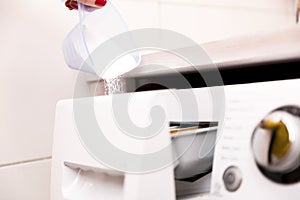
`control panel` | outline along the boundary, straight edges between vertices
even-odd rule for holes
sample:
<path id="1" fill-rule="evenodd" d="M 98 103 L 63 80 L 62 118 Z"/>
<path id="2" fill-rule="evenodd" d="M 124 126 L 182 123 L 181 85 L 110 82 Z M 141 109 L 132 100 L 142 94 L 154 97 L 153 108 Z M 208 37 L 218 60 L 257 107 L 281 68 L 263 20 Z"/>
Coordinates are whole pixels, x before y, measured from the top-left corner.
<path id="1" fill-rule="evenodd" d="M 299 199 L 300 195 L 300 94 L 296 91 L 300 91 L 300 80 L 294 80 L 278 81 L 240 85 L 229 86 L 225 87 L 226 101 L 226 114 L 223 127 L 218 132 L 212 175 L 212 189 L 211 193 L 214 199 L 244 199 L 248 200 L 257 199 L 269 199 L 276 200 L 283 199 L 289 196 L 289 199 Z"/>

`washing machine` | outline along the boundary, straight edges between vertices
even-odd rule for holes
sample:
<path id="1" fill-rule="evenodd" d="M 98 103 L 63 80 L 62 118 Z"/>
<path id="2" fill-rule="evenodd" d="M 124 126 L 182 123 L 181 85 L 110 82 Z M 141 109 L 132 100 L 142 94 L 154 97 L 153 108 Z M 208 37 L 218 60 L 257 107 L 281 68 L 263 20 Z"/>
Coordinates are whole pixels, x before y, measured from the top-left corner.
<path id="1" fill-rule="evenodd" d="M 212 59 L 213 65 L 204 64 L 195 68 L 187 65 L 178 67 L 176 71 L 156 68 L 136 69 L 123 76 L 122 81 L 124 88 L 116 94 L 91 96 L 61 101 L 57 104 L 54 137 L 51 186 L 51 200 L 75 199 L 92 200 L 96 199 L 151 200 L 155 199 L 162 200 L 189 199 L 205 200 L 224 199 L 267 199 L 278 200 L 286 198 L 293 200 L 300 199 L 300 28 L 296 27 L 274 33 L 223 41 L 218 43 L 209 44 L 202 46 Z M 144 58 L 146 63 L 169 57 L 164 53 L 158 53 Z M 94 87 L 101 84 L 101 80 L 88 82 Z M 181 84 L 182 77 L 190 84 Z M 176 67 L 179 62 L 175 59 L 171 60 Z M 192 46 L 187 51 L 193 53 Z M 170 59 L 166 59 L 169 66 Z"/>

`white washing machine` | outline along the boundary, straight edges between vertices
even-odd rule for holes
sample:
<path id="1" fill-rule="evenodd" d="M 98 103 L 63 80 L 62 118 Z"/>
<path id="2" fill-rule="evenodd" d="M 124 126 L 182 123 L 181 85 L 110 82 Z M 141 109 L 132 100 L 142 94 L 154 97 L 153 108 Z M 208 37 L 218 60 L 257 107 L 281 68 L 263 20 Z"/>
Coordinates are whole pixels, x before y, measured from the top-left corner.
<path id="1" fill-rule="evenodd" d="M 126 93 L 83 98 L 60 101 L 57 106 L 54 137 L 51 192 L 52 200 L 74 199 L 78 200 L 111 199 L 136 200 L 215 199 L 266 199 L 279 200 L 287 197 L 293 200 L 300 199 L 300 68 L 300 32 L 298 28 L 278 35 L 294 36 L 288 40 L 283 37 L 273 37 L 273 45 L 268 44 L 268 49 L 263 45 L 251 50 L 243 50 L 249 58 L 242 60 L 224 60 L 220 61 L 215 57 L 224 86 L 216 82 L 208 88 L 200 78 L 211 73 L 206 67 L 200 75 L 187 66 L 180 72 L 191 84 L 191 88 L 178 85 L 177 76 L 169 72 L 163 73 L 157 69 L 144 73 L 139 71 L 126 75 Z M 163 89 L 160 85 L 174 83 L 172 89 Z M 234 47 L 230 47 L 233 52 L 228 52 L 233 57 Z"/>

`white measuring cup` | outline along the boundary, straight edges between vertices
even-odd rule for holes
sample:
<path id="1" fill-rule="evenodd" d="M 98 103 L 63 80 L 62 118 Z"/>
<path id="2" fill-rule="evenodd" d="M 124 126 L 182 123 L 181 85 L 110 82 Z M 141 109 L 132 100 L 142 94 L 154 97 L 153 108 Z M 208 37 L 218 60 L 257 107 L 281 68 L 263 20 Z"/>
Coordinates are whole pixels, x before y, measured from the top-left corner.
<path id="1" fill-rule="evenodd" d="M 109 0 L 104 7 L 100 9 L 93 9 L 90 7 L 85 6 L 79 3 L 78 8 L 80 21 L 72 30 L 63 41 L 63 48 L 62 46 L 65 61 L 70 68 L 90 73 L 97 74 L 100 70 L 105 72 L 97 75 L 101 78 L 107 79 L 114 78 L 127 72 L 139 65 L 140 61 L 140 55 L 137 51 L 124 55 L 112 62 L 109 67 L 93 62 L 96 58 L 93 56 L 101 56 L 93 53 L 99 46 L 108 40 L 117 35 L 128 31 L 126 24 L 121 16 Z M 131 49 L 134 49 L 134 41 L 130 34 L 126 34 L 129 42 L 130 40 Z M 113 43 L 113 48 L 123 48 L 116 43 Z M 104 67 L 107 69 L 98 69 Z"/>

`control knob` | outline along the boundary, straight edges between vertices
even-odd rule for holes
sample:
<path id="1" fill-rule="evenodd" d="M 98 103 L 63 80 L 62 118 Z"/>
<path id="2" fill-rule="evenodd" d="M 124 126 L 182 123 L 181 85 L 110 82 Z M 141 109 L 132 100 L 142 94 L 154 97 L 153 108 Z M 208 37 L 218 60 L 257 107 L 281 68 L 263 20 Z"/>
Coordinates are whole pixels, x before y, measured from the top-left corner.
<path id="1" fill-rule="evenodd" d="M 300 180 L 299 174 L 300 158 L 300 108 L 296 107 L 283 107 L 272 112 L 263 119 L 258 125 L 254 131 L 252 138 L 252 148 L 254 157 L 257 164 L 261 171 L 269 178 L 277 182 L 286 183 L 292 183 Z"/>

